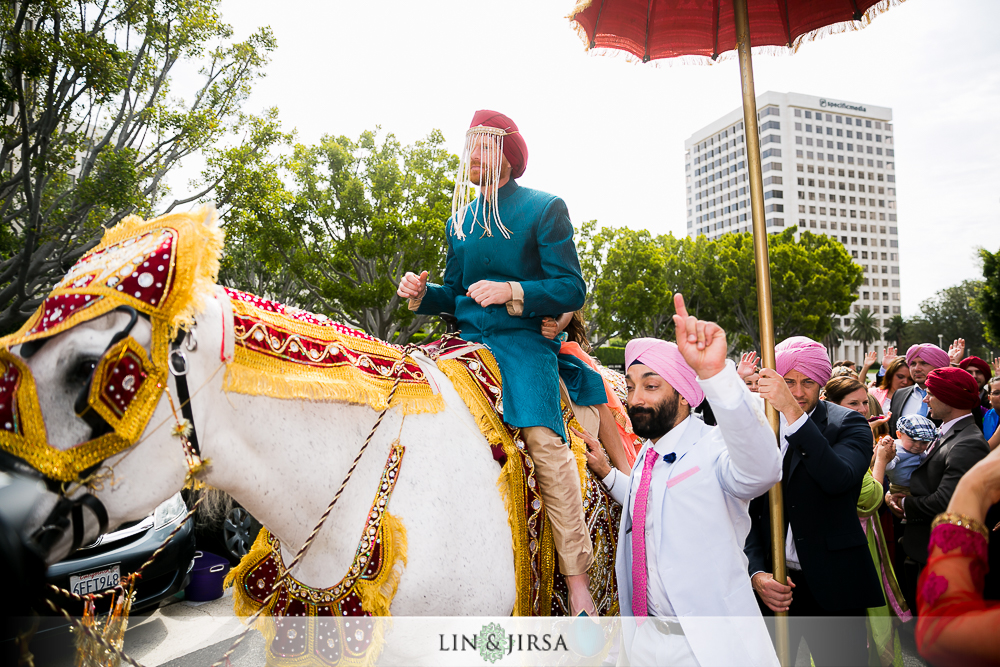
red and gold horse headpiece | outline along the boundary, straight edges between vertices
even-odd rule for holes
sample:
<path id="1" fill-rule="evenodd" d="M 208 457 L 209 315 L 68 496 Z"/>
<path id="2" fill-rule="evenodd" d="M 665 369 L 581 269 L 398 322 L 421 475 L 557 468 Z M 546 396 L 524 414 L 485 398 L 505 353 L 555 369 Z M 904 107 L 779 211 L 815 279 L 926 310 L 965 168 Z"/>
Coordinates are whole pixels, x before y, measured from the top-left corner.
<path id="1" fill-rule="evenodd" d="M 133 444 L 145 428 L 165 385 L 170 342 L 180 328 L 193 323 L 195 314 L 213 294 L 224 239 L 213 207 L 206 206 L 194 212 L 168 215 L 148 222 L 133 215 L 106 232 L 100 244 L 81 258 L 18 332 L 0 339 L 0 450 L 22 459 L 53 480 L 75 481 L 83 471 Z M 88 396 L 88 405 L 112 426 L 113 431 L 64 451 L 49 445 L 33 381 L 28 365 L 9 351 L 13 346 L 57 335 L 81 323 L 93 320 L 125 305 L 148 317 L 152 325 L 152 343 L 150 355 L 130 336 L 114 346 L 99 361 Z"/>

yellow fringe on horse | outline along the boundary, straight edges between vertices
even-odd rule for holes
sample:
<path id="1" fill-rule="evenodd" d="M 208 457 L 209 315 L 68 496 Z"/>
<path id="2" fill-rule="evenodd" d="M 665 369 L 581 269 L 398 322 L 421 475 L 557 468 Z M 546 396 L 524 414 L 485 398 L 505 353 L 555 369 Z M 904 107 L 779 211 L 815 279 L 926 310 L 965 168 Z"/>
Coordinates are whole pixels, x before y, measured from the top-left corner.
<path id="1" fill-rule="evenodd" d="M 357 404 L 366 404 L 374 410 L 381 410 L 387 407 L 388 389 L 391 385 L 391 381 L 384 382 L 385 386 L 376 386 L 366 378 L 348 368 L 319 369 L 285 364 L 280 367 L 271 367 L 281 363 L 237 346 L 233 362 L 227 365 L 223 389 L 230 392 L 258 396 L 266 396 L 284 399 L 302 399 L 314 401 L 342 401 Z M 391 405 L 403 414 L 437 413 L 446 408 L 442 394 L 432 394 L 429 389 L 400 386 Z"/>
<path id="2" fill-rule="evenodd" d="M 454 359 L 438 359 L 437 366 L 451 381 L 456 391 L 466 404 L 485 438 L 492 445 L 502 447 L 509 464 L 502 468 L 497 484 L 507 512 L 512 535 L 517 596 L 512 614 L 516 616 L 532 616 L 530 557 L 524 508 L 525 502 L 524 494 L 525 482 L 524 469 L 519 465 L 514 465 L 520 456 L 517 447 L 493 406 L 483 395 L 478 385 L 461 362 Z M 555 559 L 554 551 L 543 566 L 539 597 L 545 601 L 551 598 Z M 495 360 L 490 355 L 482 360 L 496 366 Z M 500 375 L 497 367 L 496 376 Z"/>
<path id="3" fill-rule="evenodd" d="M 359 580 L 355 588 L 361 600 L 362 608 L 373 616 L 390 617 L 390 605 L 396 593 L 400 579 L 407 563 L 407 531 L 402 521 L 387 511 L 383 518 L 383 549 L 388 558 L 386 565 L 376 580 Z"/>
<path id="4" fill-rule="evenodd" d="M 407 531 L 402 521 L 387 511 L 382 517 L 382 557 L 386 559 L 377 578 L 373 580 L 358 579 L 353 589 L 360 599 L 362 609 L 373 617 L 391 618 L 390 607 L 407 562 Z M 224 588 L 233 587 L 234 612 L 244 622 L 259 611 L 260 605 L 246 594 L 239 582 L 264 558 L 271 557 L 280 562 L 280 554 L 272 552 L 268 531 L 262 528 L 252 547 L 237 566 L 230 570 L 224 581 Z M 338 667 L 352 667 L 375 664 L 383 649 L 388 621 L 375 619 L 371 643 L 362 659 L 354 659 L 346 654 L 341 657 Z M 270 647 L 276 636 L 277 628 L 273 615 L 275 603 L 278 596 L 274 596 L 255 621 L 252 627 L 261 633 L 266 647 Z M 310 653 L 300 658 L 280 661 L 283 667 L 304 667 L 323 664 Z M 345 621 L 347 617 L 333 616 L 318 618 L 315 622 L 329 623 Z M 296 580 L 297 587 L 308 588 Z M 325 590 L 317 590 L 321 595 Z"/>

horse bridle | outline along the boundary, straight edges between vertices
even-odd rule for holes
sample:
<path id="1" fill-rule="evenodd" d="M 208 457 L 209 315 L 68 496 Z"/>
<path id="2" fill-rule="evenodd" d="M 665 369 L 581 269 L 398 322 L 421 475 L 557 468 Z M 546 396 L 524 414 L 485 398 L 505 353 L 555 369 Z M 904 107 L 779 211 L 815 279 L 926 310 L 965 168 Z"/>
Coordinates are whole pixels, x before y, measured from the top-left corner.
<path id="1" fill-rule="evenodd" d="M 58 495 L 58 501 L 40 527 L 31 536 L 32 541 L 47 555 L 66 531 L 72 529 L 71 553 L 76 551 L 82 544 L 85 528 L 83 508 L 89 508 L 99 522 L 99 534 L 105 533 L 109 524 L 109 516 L 102 502 L 89 491 L 73 499 L 66 496 L 64 483 L 51 478 L 10 454 L 0 451 L 0 465 L 43 481 L 48 490 Z M 200 458 L 201 454 L 194 422 L 187 379 L 188 366 L 182 345 L 188 351 L 197 350 L 197 339 L 193 328 L 189 330 L 181 329 L 170 345 L 167 367 L 175 380 L 178 401 L 184 418 L 190 426 L 190 432 L 186 437 L 191 453 Z M 111 425 L 89 405 L 88 397 L 94 380 L 95 366 L 75 402 L 74 409 L 77 416 L 84 420 L 92 429 L 91 437 L 97 437 L 112 430 Z M 102 355 L 106 355 L 110 349 L 130 335 L 141 313 L 129 306 L 122 306 L 114 310 L 127 313 L 130 319 L 123 329 L 115 333 Z M 22 356 L 26 358 L 35 354 L 49 339 L 28 342 L 22 348 Z M 102 461 L 82 472 L 81 477 L 85 478 L 104 465 Z"/>

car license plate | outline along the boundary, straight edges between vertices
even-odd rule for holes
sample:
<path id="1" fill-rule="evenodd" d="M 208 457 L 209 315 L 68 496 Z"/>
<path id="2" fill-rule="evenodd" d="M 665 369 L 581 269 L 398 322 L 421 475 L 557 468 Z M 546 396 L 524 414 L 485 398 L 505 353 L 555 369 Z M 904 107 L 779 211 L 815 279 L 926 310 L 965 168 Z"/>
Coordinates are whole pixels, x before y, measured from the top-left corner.
<path id="1" fill-rule="evenodd" d="M 83 574 L 73 575 L 70 578 L 70 589 L 72 593 L 79 595 L 85 595 L 95 593 L 99 593 L 107 589 L 112 588 L 118 585 L 120 580 L 120 570 L 119 565 L 115 565 L 109 568 Z"/>

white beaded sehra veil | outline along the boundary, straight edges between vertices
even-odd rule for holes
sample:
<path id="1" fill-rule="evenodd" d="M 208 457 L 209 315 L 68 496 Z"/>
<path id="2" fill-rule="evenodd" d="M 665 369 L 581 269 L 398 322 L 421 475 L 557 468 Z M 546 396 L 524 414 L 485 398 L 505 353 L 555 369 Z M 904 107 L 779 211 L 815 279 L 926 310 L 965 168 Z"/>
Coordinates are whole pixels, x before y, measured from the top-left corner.
<path id="1" fill-rule="evenodd" d="M 493 237 L 492 228 L 494 222 L 505 239 L 511 239 L 511 233 L 500 220 L 498 195 L 505 136 L 513 133 L 506 130 L 489 126 L 478 125 L 469 129 L 466 134 L 466 139 L 456 178 L 452 204 L 452 230 L 457 240 L 464 240 L 466 233 L 463 228 L 467 210 L 474 203 L 473 222 L 469 232 L 473 231 L 478 223 L 483 229 L 483 236 Z M 481 188 L 487 190 L 473 200 L 473 189 L 469 187 L 470 175 L 470 157 L 474 147 L 481 141 L 491 143 L 490 149 L 482 151 L 484 161 L 481 165 L 482 180 L 487 184 Z"/>

